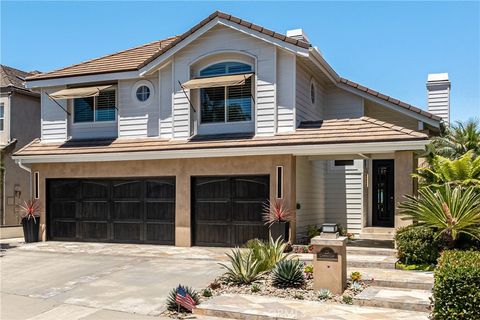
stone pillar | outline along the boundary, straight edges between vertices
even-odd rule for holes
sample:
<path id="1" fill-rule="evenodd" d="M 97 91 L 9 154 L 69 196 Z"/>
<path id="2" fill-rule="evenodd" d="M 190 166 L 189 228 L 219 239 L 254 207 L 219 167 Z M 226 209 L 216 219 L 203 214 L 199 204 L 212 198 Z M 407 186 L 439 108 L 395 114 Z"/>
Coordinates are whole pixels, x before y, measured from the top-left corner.
<path id="1" fill-rule="evenodd" d="M 322 235 L 312 238 L 311 243 L 313 246 L 313 266 L 314 290 L 327 289 L 336 294 L 342 294 L 346 288 L 347 282 L 347 272 L 346 249 L 347 237 L 328 238 Z"/>
<path id="2" fill-rule="evenodd" d="M 405 200 L 404 195 L 414 195 L 414 180 L 411 175 L 415 170 L 417 166 L 416 162 L 414 158 L 414 153 L 411 151 L 396 151 L 395 154 L 394 173 L 395 189 L 395 228 L 411 224 L 411 220 L 402 220 L 398 207 L 399 203 Z"/>
<path id="3" fill-rule="evenodd" d="M 188 171 L 184 168 L 179 171 L 176 177 L 176 185 L 175 218 L 175 246 L 182 247 L 190 247 L 191 245 L 191 197 L 191 179 Z"/>

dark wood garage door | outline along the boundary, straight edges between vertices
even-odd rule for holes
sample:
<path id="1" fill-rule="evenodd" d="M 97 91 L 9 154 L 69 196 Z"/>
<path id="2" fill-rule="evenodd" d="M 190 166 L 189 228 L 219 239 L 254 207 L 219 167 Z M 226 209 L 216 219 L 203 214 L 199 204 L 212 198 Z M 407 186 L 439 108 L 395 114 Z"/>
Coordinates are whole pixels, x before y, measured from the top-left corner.
<path id="1" fill-rule="evenodd" d="M 140 243 L 174 244 L 175 224 L 175 177 L 156 177 L 136 179 L 129 178 L 107 179 L 47 179 L 47 227 L 49 239 L 54 240 Z"/>
<path id="2" fill-rule="evenodd" d="M 263 205 L 269 196 L 269 176 L 216 176 L 212 177 L 192 177 L 193 244 L 201 246 L 230 246 L 243 245 L 249 240 L 255 238 L 264 239 L 268 238 L 268 229 L 262 220 L 262 213 Z"/>

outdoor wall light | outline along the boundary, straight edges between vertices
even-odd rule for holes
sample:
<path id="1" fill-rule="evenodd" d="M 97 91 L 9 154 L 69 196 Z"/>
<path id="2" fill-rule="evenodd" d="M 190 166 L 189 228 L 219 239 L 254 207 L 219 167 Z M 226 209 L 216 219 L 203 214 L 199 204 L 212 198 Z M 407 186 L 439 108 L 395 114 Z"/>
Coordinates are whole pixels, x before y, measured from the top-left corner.
<path id="1" fill-rule="evenodd" d="M 338 231 L 338 229 L 337 224 L 333 223 L 324 223 L 322 226 L 322 232 L 327 233 L 337 233 Z"/>

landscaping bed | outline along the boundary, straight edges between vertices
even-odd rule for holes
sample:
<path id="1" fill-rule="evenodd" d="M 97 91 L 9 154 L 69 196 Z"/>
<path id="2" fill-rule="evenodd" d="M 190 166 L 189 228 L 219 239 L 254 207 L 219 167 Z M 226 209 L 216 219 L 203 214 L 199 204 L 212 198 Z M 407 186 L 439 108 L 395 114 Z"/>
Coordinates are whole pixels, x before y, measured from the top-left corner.
<path id="1" fill-rule="evenodd" d="M 347 288 L 342 295 L 331 294 L 330 298 L 324 293 L 323 297 L 319 291 L 313 289 L 313 279 L 308 276 L 304 285 L 297 288 L 280 288 L 273 285 L 272 276 L 271 272 L 263 275 L 255 282 L 249 285 L 234 285 L 220 279 L 218 279 L 209 286 L 200 292 L 202 299 L 206 299 L 223 294 L 243 294 L 258 295 L 301 300 L 320 301 L 338 303 L 351 304 L 354 297 L 363 291 L 369 285 L 359 280 L 354 286 L 352 281 L 348 280 Z"/>

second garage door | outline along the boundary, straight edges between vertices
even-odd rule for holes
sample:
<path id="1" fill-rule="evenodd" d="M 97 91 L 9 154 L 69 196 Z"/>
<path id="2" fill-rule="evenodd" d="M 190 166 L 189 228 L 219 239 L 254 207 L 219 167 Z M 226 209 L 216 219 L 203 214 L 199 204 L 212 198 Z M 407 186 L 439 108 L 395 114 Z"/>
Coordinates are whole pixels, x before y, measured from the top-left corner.
<path id="1" fill-rule="evenodd" d="M 269 176 L 224 176 L 196 177 L 192 178 L 192 204 L 193 244 L 201 246 L 232 246 L 243 245 L 249 240 L 255 238 L 264 239 L 268 238 L 268 229 L 262 220 L 263 205 L 269 197 Z"/>
<path id="2" fill-rule="evenodd" d="M 175 177 L 156 177 L 154 178 L 126 178 L 104 179 L 47 179 L 47 227 L 49 239 L 54 240 L 139 243 L 174 244 L 175 226 Z"/>

